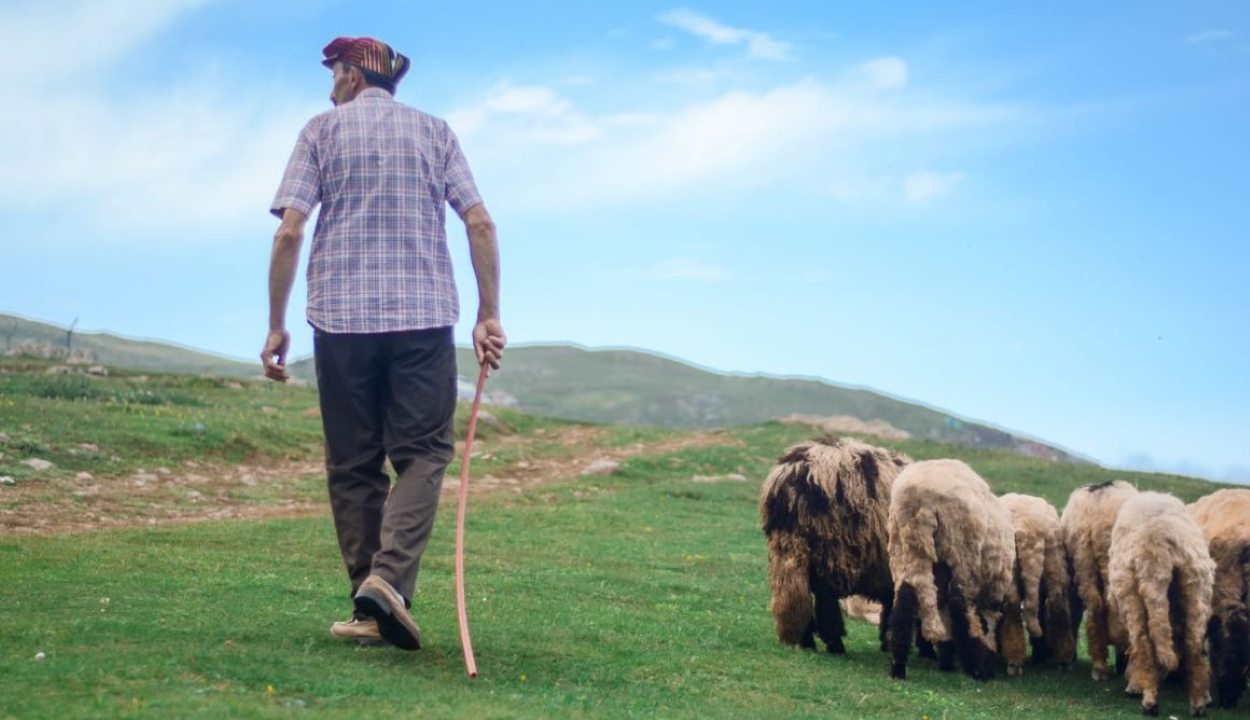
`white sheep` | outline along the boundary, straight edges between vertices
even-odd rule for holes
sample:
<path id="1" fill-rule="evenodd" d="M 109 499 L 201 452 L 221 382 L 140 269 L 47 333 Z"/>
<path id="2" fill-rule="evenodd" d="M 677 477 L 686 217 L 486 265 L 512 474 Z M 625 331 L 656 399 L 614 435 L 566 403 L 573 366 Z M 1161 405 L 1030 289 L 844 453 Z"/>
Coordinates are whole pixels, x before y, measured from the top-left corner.
<path id="1" fill-rule="evenodd" d="M 1022 603 L 1008 608 L 1003 620 L 1002 651 L 1007 660 L 1009 675 L 1018 675 L 1022 671 L 1025 654 L 1024 629 L 1026 624 L 1030 638 L 1034 663 L 1042 663 L 1053 653 L 1062 669 L 1067 669 L 1075 661 L 1076 645 L 1070 614 L 1070 588 L 1069 565 L 1057 511 L 1050 503 L 1039 497 L 1009 492 L 998 499 L 1008 511 L 1014 528 L 1016 553 L 1015 580 Z"/>
<path id="2" fill-rule="evenodd" d="M 1211 612 L 1211 598 L 1216 568 L 1201 529 L 1177 497 L 1157 492 L 1141 492 L 1123 503 L 1113 528 L 1109 554 L 1109 610 L 1120 615 L 1128 638 L 1127 694 L 1142 696 L 1141 704 L 1144 714 L 1157 715 L 1160 674 L 1184 667 L 1191 710 L 1195 716 L 1203 715 L 1209 698 L 1209 676 L 1202 646 Z"/>
<path id="3" fill-rule="evenodd" d="M 1020 602 L 1013 580 L 1015 545 L 1011 517 L 981 477 L 962 461 L 946 459 L 917 462 L 905 468 L 895 480 L 889 511 L 889 562 L 896 593 L 889 621 L 889 643 L 892 654 L 891 677 L 906 678 L 906 663 L 917 618 L 923 638 L 937 645 L 939 669 L 953 670 L 955 654 L 966 673 L 979 680 L 991 679 L 995 662 L 995 633 L 1005 605 Z"/>
<path id="4" fill-rule="evenodd" d="M 1109 679 L 1108 646 L 1113 644 L 1117 650 L 1117 672 L 1122 671 L 1127 656 L 1122 624 L 1117 616 L 1107 612 L 1108 563 L 1112 529 L 1121 506 L 1128 499 L 1137 494 L 1136 488 L 1120 479 L 1103 483 L 1084 486 L 1071 493 L 1060 520 L 1065 546 L 1073 568 L 1073 578 L 1086 618 L 1087 649 L 1092 662 L 1091 678 L 1100 681 Z M 1082 610 L 1078 605 L 1072 613 L 1073 631 L 1079 627 Z"/>

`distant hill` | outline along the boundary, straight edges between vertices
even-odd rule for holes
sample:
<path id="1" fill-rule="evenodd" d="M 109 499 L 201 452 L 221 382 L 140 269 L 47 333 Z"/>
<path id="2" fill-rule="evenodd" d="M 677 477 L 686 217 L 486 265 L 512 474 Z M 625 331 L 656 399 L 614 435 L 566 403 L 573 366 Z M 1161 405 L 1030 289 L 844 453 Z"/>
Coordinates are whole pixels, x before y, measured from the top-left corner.
<path id="1" fill-rule="evenodd" d="M 12 315 L 0 314 L 0 354 L 11 353 L 23 347 L 60 353 L 57 358 L 71 353 L 79 359 L 91 359 L 105 365 L 146 371 L 191 374 L 204 374 L 233 377 L 255 377 L 261 374 L 259 363 L 246 363 L 167 343 L 129 339 L 107 333 L 86 333 L 75 330 L 71 335 L 68 328 L 30 320 Z"/>
<path id="2" fill-rule="evenodd" d="M 881 421 L 916 438 L 968 446 L 1007 449 L 1026 455 L 1067 461 L 1084 462 L 1065 450 L 912 402 L 902 401 L 871 390 L 836 385 L 822 380 L 756 375 L 732 375 L 705 370 L 677 360 L 634 350 L 590 350 L 568 346 L 510 346 L 502 370 L 492 374 L 487 390 L 495 396 L 512 397 L 527 413 L 573 420 L 680 428 L 708 428 L 750 424 L 797 414 L 816 417 L 847 416 L 863 421 Z M 458 362 L 465 376 L 477 365 L 471 349 L 459 348 Z"/>
<path id="3" fill-rule="evenodd" d="M 1024 455 L 1067 461 L 1084 461 L 1063 449 L 913 402 L 897 399 L 872 390 L 842 386 L 821 380 L 760 375 L 737 375 L 714 372 L 655 354 L 632 350 L 592 350 L 566 345 L 510 346 L 503 369 L 493 374 L 488 385 L 489 403 L 514 404 L 529 414 L 569 420 L 677 428 L 701 429 L 749 424 L 790 416 L 853 419 L 902 431 L 914 438 L 969 446 L 1011 450 Z M 259 366 L 165 343 L 127 339 L 106 333 L 68 333 L 68 329 L 0 313 L 0 352 L 12 352 L 27 342 L 56 350 L 66 348 L 67 339 L 75 352 L 89 351 L 98 363 L 144 371 L 243 377 L 259 377 Z M 470 348 L 458 348 L 458 363 L 467 382 L 476 381 L 476 362 Z M 288 363 L 292 377 L 316 384 L 311 357 Z"/>

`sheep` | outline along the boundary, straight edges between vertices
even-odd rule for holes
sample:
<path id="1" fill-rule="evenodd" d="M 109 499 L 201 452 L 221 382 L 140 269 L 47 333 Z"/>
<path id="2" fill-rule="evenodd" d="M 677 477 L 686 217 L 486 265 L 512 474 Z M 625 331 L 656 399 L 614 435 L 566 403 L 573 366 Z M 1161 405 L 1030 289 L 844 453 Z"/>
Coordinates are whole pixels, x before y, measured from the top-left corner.
<path id="1" fill-rule="evenodd" d="M 875 626 L 880 626 L 881 622 L 882 604 L 860 595 L 853 595 L 839 601 L 840 608 L 849 616 L 863 621 Z"/>
<path id="2" fill-rule="evenodd" d="M 1058 513 L 1052 505 L 1042 498 L 1014 493 L 1000 496 L 999 501 L 1010 514 L 1014 530 L 1016 555 L 1015 581 L 1022 603 L 1009 607 L 1003 623 L 1002 646 L 1008 667 L 1008 675 L 1019 675 L 1022 671 L 1025 654 L 1024 627 L 1027 623 L 1034 664 L 1044 662 L 1053 652 L 1062 670 L 1068 669 L 1075 660 L 1076 644 L 1072 626 L 1069 603 L 1069 569 Z"/>
<path id="3" fill-rule="evenodd" d="M 1183 665 L 1191 710 L 1196 717 L 1204 714 L 1209 695 L 1209 676 L 1203 653 L 1203 641 L 1210 617 L 1215 568 L 1202 530 L 1177 497 L 1159 492 L 1142 492 L 1124 501 L 1113 527 L 1109 556 L 1109 611 L 1121 614 L 1128 640 L 1127 695 L 1141 695 L 1143 714 L 1157 715 L 1160 671 L 1174 671 Z"/>
<path id="4" fill-rule="evenodd" d="M 893 590 L 886 551 L 886 519 L 891 487 L 897 473 L 912 461 L 907 456 L 850 439 L 825 437 L 793 445 L 784 452 L 762 485 L 760 501 L 761 527 L 767 539 L 769 561 L 768 576 L 772 592 L 771 609 L 780 642 L 815 650 L 814 634 L 819 634 L 829 653 L 844 653 L 845 624 L 837 600 L 857 593 L 882 603 L 882 617 L 888 617 Z M 884 622 L 878 634 L 884 649 Z"/>
<path id="5" fill-rule="evenodd" d="M 1250 668 L 1250 545 L 1250 489 L 1222 489 L 1202 498 L 1188 506 L 1190 514 L 1202 528 L 1212 557 L 1216 564 L 1215 583 L 1212 596 L 1212 617 L 1208 625 L 1207 638 L 1212 680 L 1220 708 L 1233 708 L 1244 692 Z"/>
<path id="6" fill-rule="evenodd" d="M 1106 599 L 1108 583 L 1108 556 L 1112 531 L 1117 513 L 1125 501 L 1137 494 L 1136 488 L 1120 479 L 1084 486 L 1071 492 L 1060 519 L 1065 546 L 1073 567 L 1073 577 L 1079 601 L 1073 603 L 1072 622 L 1073 632 L 1079 627 L 1082 604 L 1087 615 L 1086 627 L 1087 647 L 1092 663 L 1091 677 L 1098 682 L 1110 678 L 1108 662 L 1108 644 L 1115 645 L 1117 652 L 1117 672 L 1121 672 L 1127 659 L 1122 624 L 1117 616 L 1107 612 Z"/>
<path id="7" fill-rule="evenodd" d="M 1006 603 L 1020 603 L 1013 581 L 1015 546 L 1011 518 L 982 478 L 961 461 L 948 459 L 917 462 L 904 469 L 895 481 L 888 516 L 889 564 L 896 588 L 889 624 L 889 641 L 892 654 L 890 677 L 904 680 L 915 621 L 919 618 L 922 638 L 937 645 L 939 670 L 951 670 L 956 653 L 965 672 L 977 680 L 991 679 L 996 661 L 994 634 Z"/>

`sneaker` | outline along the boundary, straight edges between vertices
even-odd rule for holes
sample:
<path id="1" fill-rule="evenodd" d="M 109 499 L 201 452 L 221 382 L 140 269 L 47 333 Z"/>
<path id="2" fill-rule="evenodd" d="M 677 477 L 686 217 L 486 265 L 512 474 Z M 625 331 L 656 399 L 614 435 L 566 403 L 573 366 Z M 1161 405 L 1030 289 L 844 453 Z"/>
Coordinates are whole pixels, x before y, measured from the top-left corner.
<path id="1" fill-rule="evenodd" d="M 377 647 L 390 645 L 387 641 L 381 637 L 376 620 L 370 618 L 361 620 L 353 617 L 350 621 L 342 622 L 334 622 L 329 633 L 336 638 L 356 641 L 361 647 Z"/>
<path id="2" fill-rule="evenodd" d="M 376 621 L 376 626 L 381 637 L 398 647 L 407 650 L 418 650 L 421 646 L 419 629 L 407 609 L 404 599 L 389 583 L 375 575 L 370 575 L 361 585 L 354 598 L 357 614 Z"/>

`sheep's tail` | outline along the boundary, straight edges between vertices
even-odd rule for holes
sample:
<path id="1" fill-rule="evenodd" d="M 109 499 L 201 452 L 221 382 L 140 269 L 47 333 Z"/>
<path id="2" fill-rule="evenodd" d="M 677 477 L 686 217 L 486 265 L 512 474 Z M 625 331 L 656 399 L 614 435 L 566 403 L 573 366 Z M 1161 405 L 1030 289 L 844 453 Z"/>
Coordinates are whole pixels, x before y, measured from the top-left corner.
<path id="1" fill-rule="evenodd" d="M 772 594 L 770 608 L 774 619 L 777 636 L 783 644 L 813 647 L 812 631 L 813 609 L 809 565 L 809 559 L 801 543 L 796 542 L 784 543 L 780 537 L 771 537 L 769 541 L 769 559 L 768 576 Z"/>
<path id="2" fill-rule="evenodd" d="M 910 583 L 915 593 L 923 638 L 934 643 L 950 640 L 949 630 L 942 619 L 938 604 L 938 591 L 934 576 L 934 567 L 938 561 L 936 543 L 938 528 L 938 518 L 931 507 L 920 507 L 904 522 L 892 523 L 888 542 L 891 573 L 894 579 L 897 599 L 898 590 L 904 582 Z"/>
<path id="3" fill-rule="evenodd" d="M 1046 541 L 1044 537 L 1039 536 L 1023 543 L 1017 543 L 1017 557 L 1019 582 L 1018 589 L 1023 602 L 1024 618 L 1030 634 L 1036 638 L 1045 635 L 1039 614 L 1042 604 L 1040 593 L 1043 578 L 1045 573 Z"/>
<path id="4" fill-rule="evenodd" d="M 1168 671 L 1176 670 L 1179 665 L 1179 659 L 1175 651 L 1174 639 L 1170 613 L 1171 604 L 1170 597 L 1172 588 L 1179 590 L 1184 581 L 1181 570 L 1175 567 L 1166 580 L 1153 582 L 1143 582 L 1144 578 L 1139 578 L 1138 585 L 1145 611 L 1146 633 L 1153 648 L 1157 664 Z"/>

